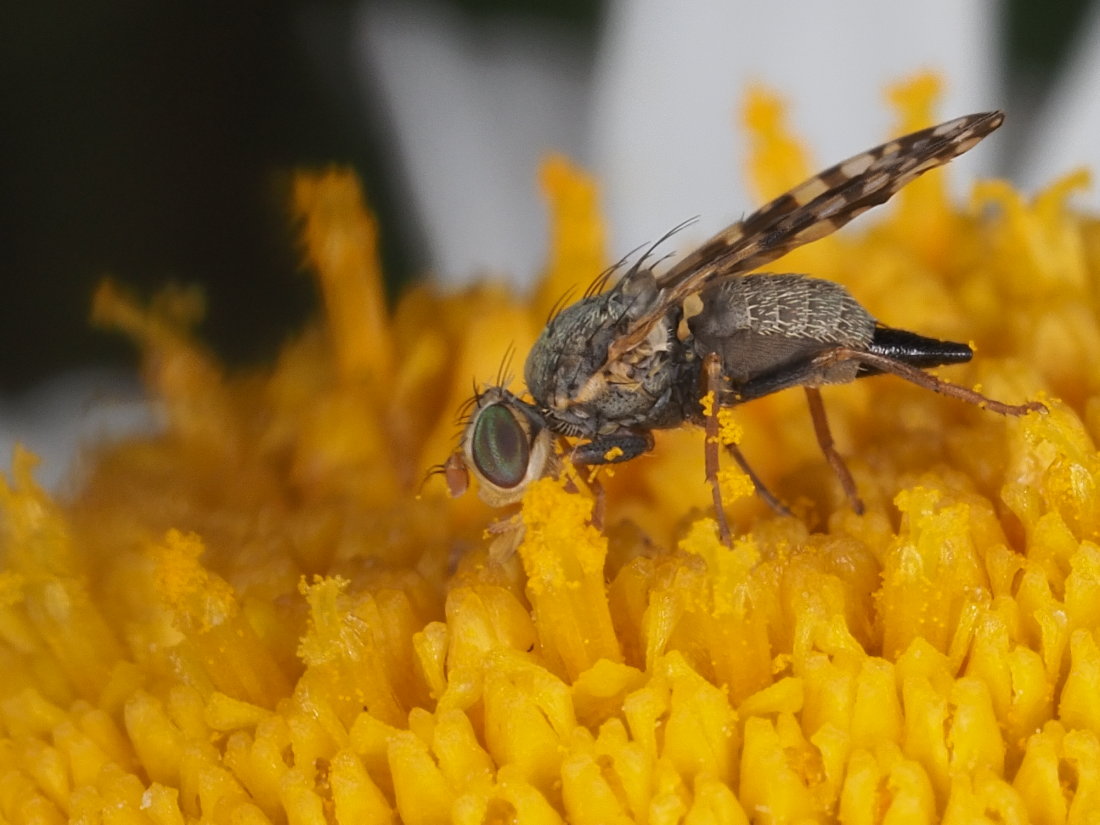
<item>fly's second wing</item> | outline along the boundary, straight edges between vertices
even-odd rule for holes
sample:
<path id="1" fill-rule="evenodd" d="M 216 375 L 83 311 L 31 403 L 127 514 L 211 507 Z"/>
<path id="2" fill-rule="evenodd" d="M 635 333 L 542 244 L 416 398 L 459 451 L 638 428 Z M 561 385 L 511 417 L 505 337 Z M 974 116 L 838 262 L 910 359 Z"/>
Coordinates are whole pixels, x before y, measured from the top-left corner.
<path id="1" fill-rule="evenodd" d="M 1002 111 L 969 115 L 898 138 L 854 156 L 823 171 L 719 233 L 676 264 L 659 278 L 660 300 L 609 347 L 607 362 L 612 363 L 645 339 L 650 328 L 673 307 L 718 278 L 742 274 L 774 260 L 800 246 L 829 235 L 875 205 L 881 204 L 923 173 L 944 164 L 973 147 L 1003 123 Z"/>

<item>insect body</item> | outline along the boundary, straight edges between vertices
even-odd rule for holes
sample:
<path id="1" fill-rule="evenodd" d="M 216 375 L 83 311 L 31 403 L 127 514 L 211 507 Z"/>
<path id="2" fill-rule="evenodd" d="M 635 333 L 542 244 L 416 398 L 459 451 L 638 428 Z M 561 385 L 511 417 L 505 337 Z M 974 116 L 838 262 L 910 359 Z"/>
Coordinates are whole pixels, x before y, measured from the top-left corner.
<path id="1" fill-rule="evenodd" d="M 598 279 L 591 294 L 562 310 L 549 321 L 525 361 L 525 379 L 533 404 L 497 386 L 477 395 L 459 448 L 446 467 L 452 494 L 465 489 L 467 469 L 478 475 L 480 496 L 494 506 L 518 500 L 530 482 L 557 470 L 552 441 L 557 435 L 581 438 L 570 454 L 575 463 L 590 465 L 627 461 L 651 449 L 653 430 L 695 423 L 717 434 L 716 407 L 731 406 L 793 386 L 805 387 L 818 440 L 857 512 L 862 508 L 850 475 L 832 443 L 818 387 L 888 371 L 932 390 L 1012 416 L 1044 408 L 1039 404 L 1008 405 L 924 373 L 923 368 L 967 361 L 973 356 L 968 345 L 929 338 L 880 324 L 840 285 L 798 274 L 744 274 L 802 245 L 832 233 L 869 208 L 882 203 L 915 178 L 968 150 L 1003 122 L 1001 111 L 966 116 L 893 140 L 825 170 L 721 232 L 661 274 L 654 271 L 645 254 L 611 288 L 599 293 L 605 279 Z M 730 538 L 716 485 L 717 439 L 707 437 L 707 467 L 722 537 Z M 733 446 L 728 448 L 768 501 L 782 511 Z M 699 398 L 709 391 L 719 402 L 705 415 Z"/>

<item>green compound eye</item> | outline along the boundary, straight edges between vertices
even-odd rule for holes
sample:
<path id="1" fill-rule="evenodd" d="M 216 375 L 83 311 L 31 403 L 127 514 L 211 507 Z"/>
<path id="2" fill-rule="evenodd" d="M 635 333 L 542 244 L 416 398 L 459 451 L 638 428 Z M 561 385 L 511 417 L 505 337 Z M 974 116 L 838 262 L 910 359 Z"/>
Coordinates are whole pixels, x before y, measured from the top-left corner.
<path id="1" fill-rule="evenodd" d="M 514 414 L 503 404 L 493 404 L 480 411 L 474 427 L 471 445 L 471 456 L 479 472 L 491 483 L 502 488 L 514 488 L 526 477 L 530 456 L 530 450 L 527 433 Z"/>

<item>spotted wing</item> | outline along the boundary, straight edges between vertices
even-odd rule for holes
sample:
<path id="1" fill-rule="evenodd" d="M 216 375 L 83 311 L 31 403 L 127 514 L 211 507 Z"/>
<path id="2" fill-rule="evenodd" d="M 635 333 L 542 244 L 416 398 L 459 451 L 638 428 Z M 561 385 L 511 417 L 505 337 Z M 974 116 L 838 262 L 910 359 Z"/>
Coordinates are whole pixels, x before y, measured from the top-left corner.
<path id="1" fill-rule="evenodd" d="M 717 278 L 747 272 L 776 259 L 802 245 L 827 236 L 867 210 L 882 203 L 920 175 L 963 154 L 1002 124 L 1004 112 L 996 111 L 969 115 L 903 136 L 852 157 L 821 172 L 712 237 L 658 278 L 660 298 L 652 310 L 638 318 L 609 348 L 609 364 L 642 342 L 653 325 L 673 307 Z"/>

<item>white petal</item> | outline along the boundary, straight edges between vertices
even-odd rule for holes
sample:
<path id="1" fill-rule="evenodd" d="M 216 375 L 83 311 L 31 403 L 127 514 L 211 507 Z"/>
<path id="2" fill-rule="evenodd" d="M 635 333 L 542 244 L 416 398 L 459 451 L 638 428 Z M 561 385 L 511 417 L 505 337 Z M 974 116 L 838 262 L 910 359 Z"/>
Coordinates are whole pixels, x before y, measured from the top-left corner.
<path id="1" fill-rule="evenodd" d="M 597 73 L 593 115 L 598 173 L 604 184 L 615 249 L 622 250 L 654 238 L 686 218 L 701 215 L 700 223 L 677 238 L 682 247 L 744 215 L 757 203 L 747 192 L 742 168 L 747 154 L 738 115 L 748 83 L 762 82 L 788 100 L 795 131 L 809 142 L 822 168 L 886 139 L 894 119 L 885 101 L 885 87 L 924 69 L 934 69 L 947 79 L 943 118 L 1001 105 L 995 74 L 995 4 L 975 0 L 932 0 L 918 4 L 879 3 L 855 0 L 814 3 L 786 0 L 752 4 L 689 0 L 615 0 L 611 5 Z M 955 165 L 954 180 L 958 182 L 991 165 L 994 152 L 988 149 Z"/>
<path id="2" fill-rule="evenodd" d="M 430 260 L 440 279 L 453 282 L 490 273 L 530 281 L 539 273 L 546 256 L 546 211 L 537 183 L 538 163 L 549 151 L 564 151 L 576 157 L 585 156 L 589 61 L 576 41 L 525 20 L 473 23 L 438 4 L 423 2 L 365 4 L 358 20 L 356 39 L 367 84 L 381 91 L 392 126 L 416 214 L 428 237 Z M 368 98 L 364 105 L 378 107 L 378 99 Z"/>
<path id="3" fill-rule="evenodd" d="M 49 380 L 20 395 L 0 397 L 0 466 L 10 467 L 14 445 L 18 442 L 42 459 L 35 472 L 36 481 L 47 489 L 57 492 L 66 484 L 76 485 L 73 469 L 79 469 L 80 451 L 85 444 L 99 444 L 129 435 L 152 432 L 157 425 L 151 404 L 147 400 L 136 376 L 113 370 L 83 370 L 65 374 Z"/>

